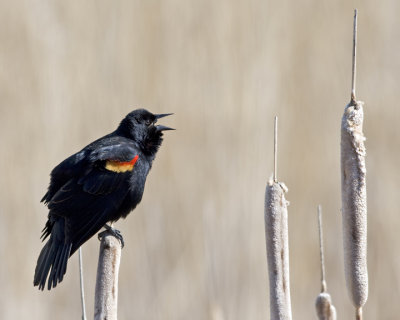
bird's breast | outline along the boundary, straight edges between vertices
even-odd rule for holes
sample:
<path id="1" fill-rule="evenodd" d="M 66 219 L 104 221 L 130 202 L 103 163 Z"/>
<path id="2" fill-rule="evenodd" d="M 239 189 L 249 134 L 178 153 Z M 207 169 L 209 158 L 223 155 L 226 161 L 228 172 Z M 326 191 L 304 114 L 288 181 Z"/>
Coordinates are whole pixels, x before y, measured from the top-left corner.
<path id="1" fill-rule="evenodd" d="M 133 207 L 135 207 L 141 201 L 144 190 L 146 180 L 148 173 L 150 169 L 150 165 L 146 161 L 142 161 L 139 159 L 136 164 L 132 171 L 129 183 L 130 187 L 129 188 L 129 192 Z"/>

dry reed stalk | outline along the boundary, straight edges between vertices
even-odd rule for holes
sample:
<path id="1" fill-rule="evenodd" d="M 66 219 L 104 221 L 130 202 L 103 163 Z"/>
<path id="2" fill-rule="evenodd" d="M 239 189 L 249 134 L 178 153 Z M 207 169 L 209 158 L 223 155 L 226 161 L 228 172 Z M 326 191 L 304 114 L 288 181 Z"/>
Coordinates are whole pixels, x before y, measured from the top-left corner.
<path id="1" fill-rule="evenodd" d="M 323 240 L 323 235 L 322 220 L 321 207 L 319 204 L 318 209 L 318 217 L 319 235 L 320 253 L 321 275 L 321 292 L 318 296 L 316 300 L 315 307 L 316 305 L 317 315 L 319 320 L 336 320 L 336 310 L 332 303 L 331 297 L 327 290 L 327 286 L 325 276 L 325 265 L 324 261 Z"/>
<path id="2" fill-rule="evenodd" d="M 95 301 L 94 320 L 116 320 L 117 318 L 118 284 L 118 278 L 121 253 L 121 243 L 113 234 L 106 230 L 102 235 L 101 239 L 96 283 L 95 296 Z"/>
<path id="3" fill-rule="evenodd" d="M 276 172 L 277 128 L 277 119 L 275 116 L 274 160 L 274 175 L 267 183 L 265 199 L 265 227 L 267 255 L 269 276 L 270 296 L 270 319 L 288 320 L 292 319 L 291 308 L 289 270 L 289 256 L 288 233 L 288 216 L 287 207 L 288 203 L 283 195 L 289 190 L 283 183 L 277 181 Z"/>
<path id="4" fill-rule="evenodd" d="M 85 297 L 84 292 L 84 285 L 83 266 L 82 251 L 82 247 L 79 247 L 79 265 L 80 283 L 80 291 L 81 297 L 82 315 L 82 320 L 86 320 L 87 319 L 86 314 Z"/>
<path id="5" fill-rule="evenodd" d="M 355 100 L 355 63 L 357 20 L 357 10 L 355 10 L 354 23 L 353 54 L 352 88 L 351 101 L 345 108 L 341 124 L 341 170 L 342 192 L 342 216 L 344 251 L 344 258 L 346 282 L 352 302 L 356 309 L 357 319 L 362 319 L 362 307 L 366 302 L 368 294 L 367 251 L 367 212 L 366 189 L 366 169 L 365 162 L 366 150 L 364 144 L 365 138 L 363 132 L 363 102 Z"/>

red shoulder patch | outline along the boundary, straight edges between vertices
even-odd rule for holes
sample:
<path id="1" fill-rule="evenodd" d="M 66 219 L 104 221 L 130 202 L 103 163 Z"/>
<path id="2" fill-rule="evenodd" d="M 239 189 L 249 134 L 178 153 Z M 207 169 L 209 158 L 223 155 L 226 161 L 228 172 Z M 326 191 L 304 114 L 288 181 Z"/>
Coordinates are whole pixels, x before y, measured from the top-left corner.
<path id="1" fill-rule="evenodd" d="M 135 164 L 139 158 L 139 157 L 137 154 L 132 160 L 127 162 L 123 162 L 116 160 L 107 160 L 105 166 L 106 169 L 111 171 L 120 173 L 130 171 L 134 170 L 133 169 Z"/>

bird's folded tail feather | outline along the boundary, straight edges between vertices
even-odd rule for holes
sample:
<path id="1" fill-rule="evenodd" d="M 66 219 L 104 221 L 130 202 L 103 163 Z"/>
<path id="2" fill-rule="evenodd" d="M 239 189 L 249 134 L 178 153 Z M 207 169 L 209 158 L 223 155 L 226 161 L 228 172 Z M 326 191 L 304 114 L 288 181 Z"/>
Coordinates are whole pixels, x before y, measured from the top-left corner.
<path id="1" fill-rule="evenodd" d="M 58 283 L 62 281 L 67 269 L 67 262 L 70 255 L 72 243 L 65 240 L 64 229 L 64 225 L 65 223 L 63 218 L 56 220 L 52 226 L 50 238 L 42 249 L 37 262 L 34 278 L 34 286 L 39 286 L 40 291 L 44 289 L 47 279 L 48 285 L 48 290 L 55 287 Z"/>

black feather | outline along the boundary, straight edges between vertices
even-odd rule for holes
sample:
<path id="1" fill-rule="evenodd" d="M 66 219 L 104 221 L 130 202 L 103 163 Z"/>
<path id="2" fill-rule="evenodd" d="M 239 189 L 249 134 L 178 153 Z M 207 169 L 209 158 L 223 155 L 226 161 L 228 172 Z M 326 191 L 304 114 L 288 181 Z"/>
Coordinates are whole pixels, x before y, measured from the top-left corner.
<path id="1" fill-rule="evenodd" d="M 59 218 L 54 222 L 50 238 L 45 245 L 40 253 L 35 271 L 34 282 L 34 286 L 38 285 L 40 290 L 44 289 L 47 278 L 50 271 L 50 275 L 48 281 L 48 290 L 56 286 L 58 282 L 62 280 L 62 278 L 66 271 L 67 259 L 63 259 L 64 253 L 71 250 L 72 243 L 65 240 L 64 234 L 65 230 L 64 229 L 65 223 L 64 218 Z"/>

